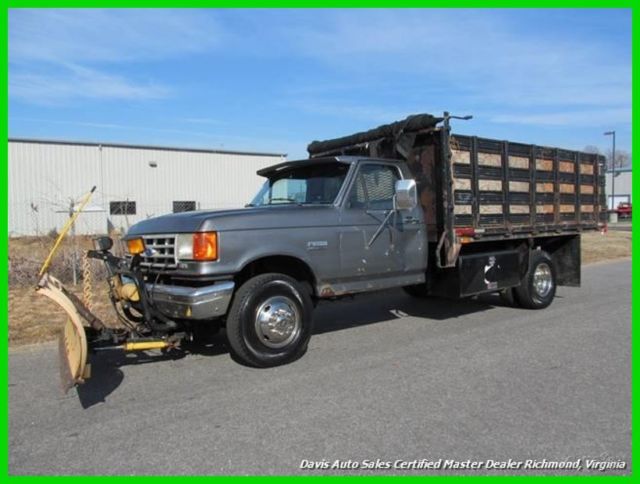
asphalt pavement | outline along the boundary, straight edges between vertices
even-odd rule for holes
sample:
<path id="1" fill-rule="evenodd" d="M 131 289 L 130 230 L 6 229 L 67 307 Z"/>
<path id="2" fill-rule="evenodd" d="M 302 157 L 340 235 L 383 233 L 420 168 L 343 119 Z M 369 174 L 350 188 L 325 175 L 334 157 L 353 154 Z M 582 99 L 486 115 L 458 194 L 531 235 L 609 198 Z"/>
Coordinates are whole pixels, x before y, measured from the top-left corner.
<path id="1" fill-rule="evenodd" d="M 316 332 L 304 357 L 291 365 L 263 370 L 246 368 L 233 361 L 220 341 L 195 352 L 170 359 L 139 355 L 104 357 L 94 363 L 93 379 L 79 390 L 60 395 L 55 344 L 46 344 L 9 351 L 9 474 L 287 474 L 360 473 L 380 475 L 395 473 L 456 473 L 451 470 L 365 469 L 369 462 L 436 462 L 440 459 L 485 462 L 479 470 L 462 472 L 500 475 L 522 472 L 562 474 L 629 473 L 631 429 L 630 403 L 631 261 L 625 260 L 584 267 L 582 288 L 560 288 L 550 309 L 535 311 L 504 307 L 494 296 L 470 301 L 415 301 L 399 290 L 362 296 L 353 300 L 321 304 L 316 311 Z M 518 461 L 551 462 L 580 460 L 580 470 L 489 470 L 486 461 Z M 587 459 L 628 463 L 624 470 L 598 472 L 585 467 Z M 303 459 L 329 469 L 300 469 Z M 356 469 L 330 469 L 337 459 Z"/>

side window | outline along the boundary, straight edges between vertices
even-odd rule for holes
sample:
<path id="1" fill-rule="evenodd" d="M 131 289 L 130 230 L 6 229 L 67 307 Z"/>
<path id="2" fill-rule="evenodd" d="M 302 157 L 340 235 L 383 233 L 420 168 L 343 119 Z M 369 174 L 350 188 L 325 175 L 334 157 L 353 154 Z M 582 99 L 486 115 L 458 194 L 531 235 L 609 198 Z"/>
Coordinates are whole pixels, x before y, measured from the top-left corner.
<path id="1" fill-rule="evenodd" d="M 195 211 L 196 209 L 196 202 L 194 201 L 173 201 L 173 213 L 178 213 L 182 212 Z"/>
<path id="2" fill-rule="evenodd" d="M 110 215 L 136 215 L 136 201 L 110 201 Z"/>
<path id="3" fill-rule="evenodd" d="M 349 197 L 349 208 L 366 208 L 367 204 L 367 200 L 366 195 L 364 189 L 363 177 L 361 172 L 359 172 L 351 188 L 351 191 Z"/>
<path id="4" fill-rule="evenodd" d="M 395 184 L 400 178 L 397 168 L 388 165 L 374 164 L 366 164 L 360 167 L 358 174 L 349 196 L 349 206 L 352 208 L 365 208 L 373 210 L 389 210 L 393 208 L 393 198 L 395 191 Z"/>

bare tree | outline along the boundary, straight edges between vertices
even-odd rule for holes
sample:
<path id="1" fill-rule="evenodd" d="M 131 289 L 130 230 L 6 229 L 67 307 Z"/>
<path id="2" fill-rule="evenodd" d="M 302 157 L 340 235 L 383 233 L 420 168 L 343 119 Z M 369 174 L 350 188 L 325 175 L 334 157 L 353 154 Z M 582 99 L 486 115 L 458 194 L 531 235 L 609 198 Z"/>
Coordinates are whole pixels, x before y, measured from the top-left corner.
<path id="1" fill-rule="evenodd" d="M 607 162 L 607 167 L 609 170 L 624 167 L 630 166 L 631 162 L 631 156 L 629 152 L 622 150 L 616 150 L 615 157 L 615 162 L 612 162 L 612 151 L 608 150 L 606 154 Z"/>

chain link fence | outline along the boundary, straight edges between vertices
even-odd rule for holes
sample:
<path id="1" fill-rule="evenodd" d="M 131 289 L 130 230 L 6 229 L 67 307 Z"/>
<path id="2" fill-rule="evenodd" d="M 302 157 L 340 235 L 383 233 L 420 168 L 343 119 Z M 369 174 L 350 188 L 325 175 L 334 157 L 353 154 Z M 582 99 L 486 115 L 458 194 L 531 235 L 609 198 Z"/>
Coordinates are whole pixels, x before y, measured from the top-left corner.
<path id="1" fill-rule="evenodd" d="M 102 203 L 98 192 L 89 207 L 80 214 L 72 228 L 64 239 L 52 262 L 49 272 L 66 284 L 81 284 L 83 261 L 86 251 L 93 248 L 93 237 L 108 234 L 114 239 L 114 253 L 124 255 L 124 247 L 120 240 L 122 236 L 134 224 L 141 220 L 168 213 L 188 212 L 202 209 L 200 202 L 192 200 L 180 200 L 154 204 L 147 203 L 141 204 L 127 197 Z M 21 287 L 34 286 L 38 281 L 38 272 L 54 243 L 59 232 L 72 214 L 78 200 L 70 200 L 66 209 L 64 204 L 45 201 L 31 204 L 30 217 L 17 226 L 19 232 L 9 232 L 8 277 L 9 287 Z M 105 278 L 106 274 L 102 262 L 93 260 L 89 262 L 94 276 L 97 280 Z"/>

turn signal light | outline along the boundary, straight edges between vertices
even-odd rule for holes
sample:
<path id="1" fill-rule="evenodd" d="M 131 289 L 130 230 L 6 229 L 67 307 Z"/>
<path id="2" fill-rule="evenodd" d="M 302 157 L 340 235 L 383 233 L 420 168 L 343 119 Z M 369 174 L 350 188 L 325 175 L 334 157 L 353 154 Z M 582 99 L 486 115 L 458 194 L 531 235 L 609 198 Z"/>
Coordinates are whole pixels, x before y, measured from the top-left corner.
<path id="1" fill-rule="evenodd" d="M 144 242 L 142 238 L 137 238 L 135 239 L 131 239 L 127 240 L 127 248 L 129 253 L 133 255 L 141 254 L 144 252 L 145 248 Z"/>
<path id="2" fill-rule="evenodd" d="M 217 260 L 218 256 L 217 232 L 202 232 L 193 234 L 193 260 L 206 261 L 210 261 Z"/>

